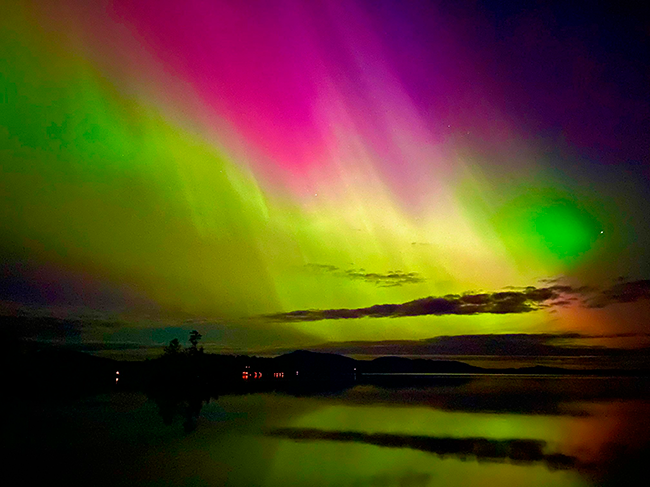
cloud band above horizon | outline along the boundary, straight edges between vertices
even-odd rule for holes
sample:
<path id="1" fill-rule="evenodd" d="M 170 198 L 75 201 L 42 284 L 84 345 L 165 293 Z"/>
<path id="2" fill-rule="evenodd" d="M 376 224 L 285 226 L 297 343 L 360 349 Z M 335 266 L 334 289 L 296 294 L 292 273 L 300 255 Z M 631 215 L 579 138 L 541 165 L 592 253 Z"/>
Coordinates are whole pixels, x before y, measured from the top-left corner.
<path id="1" fill-rule="evenodd" d="M 377 318 L 437 315 L 513 314 L 533 312 L 543 308 L 568 305 L 580 297 L 584 306 L 592 308 L 601 308 L 614 303 L 629 303 L 650 298 L 650 280 L 639 280 L 628 282 L 621 282 L 601 291 L 586 286 L 576 287 L 565 285 L 557 285 L 539 288 L 530 286 L 518 291 L 514 290 L 486 293 L 454 295 L 447 295 L 440 297 L 428 297 L 399 304 L 382 304 L 364 308 L 346 309 L 304 310 L 264 315 L 265 319 L 282 322 L 351 319 L 367 317 Z"/>

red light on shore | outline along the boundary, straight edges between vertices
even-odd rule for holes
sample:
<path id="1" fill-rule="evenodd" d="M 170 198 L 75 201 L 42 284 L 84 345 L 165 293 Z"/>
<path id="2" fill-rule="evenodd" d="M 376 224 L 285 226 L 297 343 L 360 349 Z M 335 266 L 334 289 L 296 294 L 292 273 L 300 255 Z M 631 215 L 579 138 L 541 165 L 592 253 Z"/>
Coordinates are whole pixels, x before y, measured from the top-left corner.
<path id="1" fill-rule="evenodd" d="M 250 372 L 244 371 L 242 373 L 242 378 L 245 379 L 261 379 L 263 376 L 263 372 L 253 371 Z"/>

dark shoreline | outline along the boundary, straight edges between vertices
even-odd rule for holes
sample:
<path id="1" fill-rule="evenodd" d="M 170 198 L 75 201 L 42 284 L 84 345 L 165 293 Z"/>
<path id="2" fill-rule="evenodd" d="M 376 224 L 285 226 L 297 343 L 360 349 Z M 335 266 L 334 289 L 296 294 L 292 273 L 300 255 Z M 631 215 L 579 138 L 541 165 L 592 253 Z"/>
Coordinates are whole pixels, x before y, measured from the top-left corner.
<path id="1" fill-rule="evenodd" d="M 514 368 L 484 368 L 453 360 L 412 359 L 401 357 L 380 357 L 373 360 L 356 360 L 342 355 L 304 351 L 297 351 L 271 358 L 200 353 L 165 356 L 140 362 L 122 361 L 94 356 L 90 354 L 51 346 L 39 347 L 31 344 L 5 357 L 7 369 L 11 372 L 4 389 L 26 392 L 30 395 L 45 391 L 61 394 L 88 393 L 121 389 L 162 391 L 170 388 L 182 391 L 200 390 L 219 391 L 219 393 L 274 390 L 308 390 L 322 388 L 340 389 L 356 384 L 388 384 L 392 387 L 438 382 L 461 382 L 483 378 L 544 379 L 637 379 L 641 382 L 650 377 L 650 370 L 593 369 L 588 370 L 541 366 Z"/>

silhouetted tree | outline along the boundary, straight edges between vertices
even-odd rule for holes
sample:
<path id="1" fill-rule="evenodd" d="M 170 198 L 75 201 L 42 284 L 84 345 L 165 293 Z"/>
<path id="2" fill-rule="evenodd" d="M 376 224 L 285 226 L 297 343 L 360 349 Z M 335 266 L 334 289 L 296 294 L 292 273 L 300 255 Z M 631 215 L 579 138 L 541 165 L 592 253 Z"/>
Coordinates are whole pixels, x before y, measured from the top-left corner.
<path id="1" fill-rule="evenodd" d="M 210 395 L 207 390 L 204 370 L 206 362 L 202 347 L 197 347 L 202 336 L 197 330 L 191 330 L 189 337 L 190 346 L 184 349 L 177 338 L 173 339 L 164 349 L 164 356 L 155 365 L 152 375 L 152 380 L 148 395 L 154 399 L 158 405 L 160 414 L 165 424 L 171 424 L 177 415 L 184 416 L 185 420 L 183 424 L 185 431 L 189 433 L 197 427 L 198 420 L 203 403 L 209 399 Z"/>
<path id="2" fill-rule="evenodd" d="M 197 330 L 191 330 L 189 340 L 191 344 L 191 347 L 189 351 L 191 354 L 195 354 L 203 351 L 203 347 L 200 349 L 197 348 L 198 343 L 202 336 Z"/>
<path id="3" fill-rule="evenodd" d="M 175 339 L 171 340 L 169 345 L 164 348 L 164 354 L 168 356 L 175 356 L 180 354 L 182 350 L 182 346 L 181 346 L 179 341 L 176 337 Z"/>
<path id="4" fill-rule="evenodd" d="M 189 340 L 192 346 L 192 347 L 196 348 L 199 340 L 203 337 L 202 336 L 197 330 L 193 330 L 190 332 L 190 336 Z"/>

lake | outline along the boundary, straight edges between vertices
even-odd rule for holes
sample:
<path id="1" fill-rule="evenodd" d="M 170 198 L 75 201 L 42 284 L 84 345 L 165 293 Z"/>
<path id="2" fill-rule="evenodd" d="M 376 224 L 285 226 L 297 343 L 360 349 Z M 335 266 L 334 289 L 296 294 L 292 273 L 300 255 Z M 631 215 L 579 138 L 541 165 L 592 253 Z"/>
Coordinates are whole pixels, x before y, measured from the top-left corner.
<path id="1" fill-rule="evenodd" d="M 650 387 L 647 379 L 615 378 L 548 378 L 511 376 L 420 380 L 416 382 L 374 380 L 345 389 L 293 394 L 274 392 L 222 395 L 203 404 L 190 433 L 185 428 L 187 404 L 164 404 L 140 392 L 121 391 L 64 401 L 49 396 L 28 401 L 10 400 L 5 430 L 10 461 L 29 466 L 20 470 L 21 484 L 62 481 L 67 485 L 213 486 L 218 485 L 247 486 L 549 486 L 637 485 L 637 476 L 645 472 L 650 442 Z"/>

